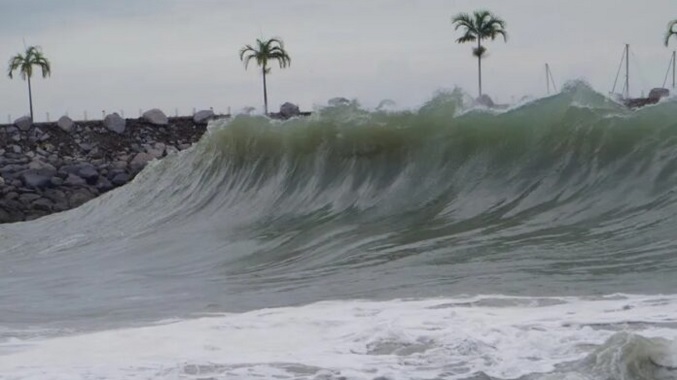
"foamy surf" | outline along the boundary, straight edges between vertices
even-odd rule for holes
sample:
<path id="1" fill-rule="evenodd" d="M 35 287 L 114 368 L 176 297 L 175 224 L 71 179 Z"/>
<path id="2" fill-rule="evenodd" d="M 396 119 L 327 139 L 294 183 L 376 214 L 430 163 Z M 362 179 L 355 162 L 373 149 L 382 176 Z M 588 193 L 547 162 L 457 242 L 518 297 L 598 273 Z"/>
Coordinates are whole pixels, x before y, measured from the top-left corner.
<path id="1" fill-rule="evenodd" d="M 250 379 L 254 378 L 277 379 L 449 379 L 484 378 L 511 379 L 525 377 L 532 379 L 676 379 L 675 360 L 677 353 L 677 296 L 641 296 L 620 294 L 601 297 L 523 297 L 489 296 L 445 299 L 399 300 L 376 302 L 359 300 L 322 302 L 303 306 L 257 310 L 248 312 L 207 316 L 195 319 L 163 322 L 143 327 L 120 329 L 43 339 L 5 340 L 0 346 L 0 377 L 7 380 L 30 379 Z"/>

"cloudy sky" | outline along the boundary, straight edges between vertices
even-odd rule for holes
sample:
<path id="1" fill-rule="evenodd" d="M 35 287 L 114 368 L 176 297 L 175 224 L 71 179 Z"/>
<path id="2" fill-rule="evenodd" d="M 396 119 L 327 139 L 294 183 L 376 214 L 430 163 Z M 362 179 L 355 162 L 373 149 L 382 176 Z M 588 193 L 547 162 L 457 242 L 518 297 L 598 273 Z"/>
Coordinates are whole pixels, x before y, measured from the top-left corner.
<path id="1" fill-rule="evenodd" d="M 626 1 L 622 0 L 281 0 L 0 0 L 0 58 L 5 72 L 8 59 L 28 45 L 40 45 L 52 64 L 52 78 L 34 80 L 34 104 L 37 120 L 44 120 L 48 111 L 53 119 L 67 112 L 74 118 L 81 118 L 86 109 L 90 119 L 104 111 L 124 111 L 126 116 L 138 116 L 139 109 L 158 107 L 171 114 L 211 107 L 220 112 L 251 106 L 262 108 L 261 75 L 252 67 L 246 72 L 237 55 L 240 47 L 260 37 L 280 36 L 292 58 L 292 67 L 282 71 L 274 68 L 269 80 L 269 99 L 272 111 L 289 100 L 308 110 L 334 96 L 356 98 L 369 107 L 389 98 L 401 107 L 417 107 L 439 90 L 459 86 L 476 96 L 477 68 L 469 46 L 456 44 L 450 17 L 459 12 L 487 8 L 508 21 L 509 42 L 490 42 L 484 68 L 484 91 L 502 103 L 526 95 L 545 95 L 544 63 L 549 61 L 558 86 L 569 79 L 584 79 L 601 92 L 610 92 L 625 43 L 631 44 L 632 96 L 663 84 L 671 51 L 661 44 L 668 20 L 677 18 L 677 0 Z M 0 123 L 28 112 L 26 82 L 0 77 Z M 677 48 L 677 38 L 670 47 Z"/>

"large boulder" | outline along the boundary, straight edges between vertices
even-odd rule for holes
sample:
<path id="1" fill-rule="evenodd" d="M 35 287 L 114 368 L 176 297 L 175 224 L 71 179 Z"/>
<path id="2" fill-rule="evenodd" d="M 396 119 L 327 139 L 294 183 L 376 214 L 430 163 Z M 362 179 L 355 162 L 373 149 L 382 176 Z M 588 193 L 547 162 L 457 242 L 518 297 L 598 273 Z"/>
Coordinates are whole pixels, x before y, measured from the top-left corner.
<path id="1" fill-rule="evenodd" d="M 113 113 L 108 115 L 104 118 L 104 126 L 109 130 L 116 133 L 120 134 L 124 133 L 126 125 L 126 121 L 117 113 Z"/>
<path id="2" fill-rule="evenodd" d="M 32 121 L 30 117 L 28 116 L 24 116 L 19 118 L 14 121 L 14 125 L 20 129 L 20 130 L 25 131 L 29 130 L 32 125 Z"/>
<path id="3" fill-rule="evenodd" d="M 211 110 L 203 110 L 196 112 L 193 117 L 193 122 L 196 124 L 206 124 L 209 120 L 215 116 L 214 112 Z"/>
<path id="4" fill-rule="evenodd" d="M 57 122 L 57 126 L 63 130 L 64 131 L 69 133 L 71 132 L 74 125 L 74 123 L 72 119 L 67 116 L 62 116 Z"/>
<path id="5" fill-rule="evenodd" d="M 143 120 L 153 125 L 168 125 L 168 117 L 161 110 L 157 109 L 152 109 L 143 113 Z"/>
<path id="6" fill-rule="evenodd" d="M 280 116 L 284 118 L 289 118 L 300 115 L 300 110 L 298 106 L 294 104 L 287 102 L 283 104 L 282 104 L 280 108 Z"/>

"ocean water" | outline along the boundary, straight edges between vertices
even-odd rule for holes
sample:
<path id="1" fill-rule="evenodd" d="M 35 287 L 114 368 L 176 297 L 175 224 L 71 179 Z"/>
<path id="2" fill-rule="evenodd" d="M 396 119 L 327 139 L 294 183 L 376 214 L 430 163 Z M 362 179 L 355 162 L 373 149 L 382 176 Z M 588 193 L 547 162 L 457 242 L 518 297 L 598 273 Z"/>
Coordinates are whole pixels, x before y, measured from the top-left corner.
<path id="1" fill-rule="evenodd" d="M 244 115 L 227 122 L 215 122 L 195 147 L 151 164 L 131 183 L 73 210 L 25 223 L 0 225 L 0 379 L 445 379 L 604 380 L 677 379 L 677 102 L 672 100 L 631 112 L 581 83 L 573 83 L 557 95 L 528 102 L 501 112 L 465 108 L 460 93 L 440 94 L 416 111 L 368 111 L 353 103 L 322 108 L 309 117 L 282 122 Z"/>

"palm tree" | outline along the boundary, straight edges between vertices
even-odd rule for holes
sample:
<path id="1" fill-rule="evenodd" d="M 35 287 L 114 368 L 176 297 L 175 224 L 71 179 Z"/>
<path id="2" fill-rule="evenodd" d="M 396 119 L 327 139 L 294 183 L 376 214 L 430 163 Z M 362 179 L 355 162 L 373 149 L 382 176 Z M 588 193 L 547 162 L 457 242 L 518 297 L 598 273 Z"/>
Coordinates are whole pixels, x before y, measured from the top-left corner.
<path id="1" fill-rule="evenodd" d="M 277 37 L 266 40 L 257 39 L 255 47 L 247 45 L 241 49 L 239 53 L 241 61 L 243 61 L 246 70 L 249 62 L 253 59 L 256 60 L 257 65 L 261 67 L 263 78 L 264 104 L 264 112 L 268 115 L 268 105 L 266 79 L 266 74 L 270 73 L 270 69 L 268 66 L 269 61 L 277 60 L 281 69 L 289 66 L 291 62 L 291 58 L 285 50 L 283 41 Z"/>
<path id="2" fill-rule="evenodd" d="M 507 39 L 507 33 L 505 29 L 506 25 L 505 21 L 486 10 L 474 11 L 472 16 L 466 13 L 460 13 L 453 17 L 452 22 L 455 26 L 455 31 L 462 27 L 464 34 L 455 42 L 460 43 L 473 42 L 477 41 L 477 47 L 473 48 L 473 55 L 478 58 L 479 95 L 482 95 L 481 59 L 486 53 L 486 48 L 482 46 L 481 41 L 487 39 L 495 40 L 498 35 L 503 36 L 505 42 Z"/>
<path id="3" fill-rule="evenodd" d="M 13 72 L 18 70 L 22 79 L 27 80 L 28 84 L 30 113 L 31 121 L 33 121 L 33 109 L 31 83 L 31 79 L 33 72 L 33 65 L 38 66 L 42 71 L 43 79 L 52 74 L 51 73 L 51 66 L 49 61 L 43 54 L 39 46 L 29 46 L 26 50 L 24 55 L 20 53 L 10 59 L 9 63 L 8 74 L 9 78 L 13 78 Z"/>
<path id="4" fill-rule="evenodd" d="M 677 20 L 673 20 L 668 24 L 668 28 L 666 33 L 664 42 L 666 47 L 668 46 L 670 38 L 673 36 L 677 36 L 677 30 L 675 30 L 675 26 L 677 26 Z"/>

